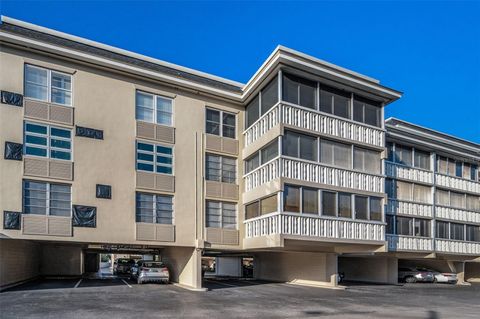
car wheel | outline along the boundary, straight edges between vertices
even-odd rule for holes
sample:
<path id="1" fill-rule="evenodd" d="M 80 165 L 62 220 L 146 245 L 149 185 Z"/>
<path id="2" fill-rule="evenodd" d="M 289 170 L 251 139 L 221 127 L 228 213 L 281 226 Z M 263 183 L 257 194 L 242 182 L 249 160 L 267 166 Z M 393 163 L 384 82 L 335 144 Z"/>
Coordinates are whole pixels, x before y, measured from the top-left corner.
<path id="1" fill-rule="evenodd" d="M 410 277 L 406 277 L 405 280 L 406 283 L 415 283 L 416 281 L 417 280 L 413 277 L 409 276 Z"/>

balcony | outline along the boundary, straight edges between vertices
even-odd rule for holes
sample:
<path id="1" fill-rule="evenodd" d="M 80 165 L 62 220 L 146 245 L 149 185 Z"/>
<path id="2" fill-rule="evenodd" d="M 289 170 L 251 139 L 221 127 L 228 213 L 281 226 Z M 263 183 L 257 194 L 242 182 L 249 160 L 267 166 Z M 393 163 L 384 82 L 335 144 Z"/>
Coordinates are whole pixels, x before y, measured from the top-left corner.
<path id="1" fill-rule="evenodd" d="M 411 202 L 392 199 L 389 199 L 386 206 L 386 212 L 393 215 L 397 215 L 399 214 L 404 215 L 408 215 L 426 217 L 433 218 L 433 205 L 416 203 Z"/>
<path id="2" fill-rule="evenodd" d="M 306 237 L 304 239 L 317 238 L 360 241 L 385 241 L 385 226 L 383 223 L 367 221 L 351 220 L 336 219 L 317 216 L 310 216 L 288 213 L 280 213 L 273 213 L 254 218 L 244 221 L 246 238 L 252 238 L 273 235 L 289 235 Z"/>
<path id="3" fill-rule="evenodd" d="M 374 145 L 380 147 L 384 147 L 385 135 L 384 130 L 371 126 L 345 119 L 340 118 L 299 106 L 284 102 L 279 102 L 266 113 L 260 117 L 257 121 L 244 132 L 245 140 L 245 146 L 252 144 L 267 132 L 277 125 L 283 124 L 302 129 L 310 130 L 320 134 L 328 135 L 356 142 Z"/>
<path id="4" fill-rule="evenodd" d="M 437 218 L 441 218 L 458 221 L 471 222 L 476 223 L 480 223 L 480 213 L 466 210 L 449 207 L 441 206 L 436 206 L 435 210 L 435 214 Z"/>
<path id="5" fill-rule="evenodd" d="M 433 238 L 426 238 L 410 236 L 398 235 L 393 235 L 387 234 L 388 250 L 391 251 L 407 251 L 432 252 L 434 248 Z"/>
<path id="6" fill-rule="evenodd" d="M 329 185 L 365 191 L 383 193 L 384 189 L 384 177 L 380 175 L 375 175 L 344 169 L 327 166 L 320 163 L 298 159 L 282 157 L 278 157 L 250 172 L 244 176 L 245 186 L 245 191 L 247 192 L 261 185 L 280 177 L 300 180 L 303 181 Z"/>
<path id="7" fill-rule="evenodd" d="M 468 192 L 480 194 L 480 183 L 473 181 L 464 179 L 457 177 L 440 174 L 436 173 L 435 175 L 436 179 L 436 185 Z"/>
<path id="8" fill-rule="evenodd" d="M 415 182 L 421 182 L 426 183 L 433 184 L 433 172 L 427 170 L 410 167 L 399 164 L 385 161 L 385 172 L 388 177 L 404 179 L 409 180 Z"/>
<path id="9" fill-rule="evenodd" d="M 435 239 L 435 248 L 436 252 L 440 253 L 455 254 L 478 255 L 480 255 L 480 242 L 470 242 L 453 240 L 443 239 Z"/>

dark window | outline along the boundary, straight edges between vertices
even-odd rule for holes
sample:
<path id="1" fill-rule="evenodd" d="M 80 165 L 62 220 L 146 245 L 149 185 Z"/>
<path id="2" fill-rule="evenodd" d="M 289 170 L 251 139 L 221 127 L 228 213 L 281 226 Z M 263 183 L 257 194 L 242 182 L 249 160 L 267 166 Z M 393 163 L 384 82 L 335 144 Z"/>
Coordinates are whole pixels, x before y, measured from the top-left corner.
<path id="1" fill-rule="evenodd" d="M 412 166 L 412 148 L 410 147 L 400 145 L 396 144 L 395 147 L 395 162 L 398 163 L 409 166 Z"/>
<path id="2" fill-rule="evenodd" d="M 415 149 L 414 158 L 414 166 L 420 168 L 429 170 L 430 168 L 430 154 L 427 152 L 422 151 L 418 150 Z"/>
<path id="3" fill-rule="evenodd" d="M 278 79 L 276 76 L 261 92 L 261 115 L 265 114 L 268 110 L 274 106 L 278 101 Z"/>
<path id="4" fill-rule="evenodd" d="M 475 181 L 478 180 L 478 166 L 476 165 L 471 165 L 470 178 L 470 179 Z"/>
<path id="5" fill-rule="evenodd" d="M 246 110 L 246 126 L 247 128 L 251 126 L 255 121 L 259 119 L 260 114 L 259 109 L 259 97 L 258 95 L 247 105 Z"/>
<path id="6" fill-rule="evenodd" d="M 217 135 L 220 135 L 220 111 L 209 109 L 207 109 L 206 114 L 206 133 Z"/>
<path id="7" fill-rule="evenodd" d="M 235 114 L 230 113 L 222 111 L 210 109 L 206 109 L 206 133 L 226 137 L 231 138 L 235 138 L 236 118 Z"/>
<path id="8" fill-rule="evenodd" d="M 480 240 L 480 227 L 478 226 L 470 225 L 466 225 L 466 241 L 475 241 L 479 242 Z"/>
<path id="9" fill-rule="evenodd" d="M 386 147 L 387 147 L 388 155 L 388 161 L 393 162 L 394 160 L 394 154 L 393 147 L 393 143 L 387 142 Z"/>
<path id="10" fill-rule="evenodd" d="M 318 214 L 318 191 L 315 189 L 306 188 L 302 188 L 302 213 Z"/>
<path id="11" fill-rule="evenodd" d="M 430 222 L 429 220 L 421 219 L 416 218 L 414 224 L 414 235 L 417 236 L 426 237 L 430 237 Z"/>
<path id="12" fill-rule="evenodd" d="M 380 198 L 370 198 L 370 220 L 381 221 L 382 219 L 382 199 Z"/>
<path id="13" fill-rule="evenodd" d="M 394 216 L 388 215 L 386 215 L 386 224 L 387 222 L 386 229 L 386 233 L 389 234 L 395 234 L 394 231 L 394 223 L 395 221 Z"/>
<path id="14" fill-rule="evenodd" d="M 317 161 L 317 138 L 315 137 L 297 133 L 290 131 L 286 131 L 283 137 L 283 155 L 304 159 L 308 160 Z"/>
<path id="15" fill-rule="evenodd" d="M 278 156 L 278 144 L 277 139 L 276 141 L 270 144 L 261 150 L 261 163 L 262 165 L 268 162 Z"/>
<path id="16" fill-rule="evenodd" d="M 300 212 L 300 187 L 289 186 L 285 186 L 284 193 L 284 211 L 289 212 Z"/>
<path id="17" fill-rule="evenodd" d="M 322 215 L 329 216 L 336 216 L 336 193 L 328 192 L 326 191 L 322 191 Z"/>
<path id="18" fill-rule="evenodd" d="M 368 218 L 368 197 L 361 196 L 357 195 L 355 195 L 355 217 L 356 219 L 360 219 L 367 220 Z"/>
<path id="19" fill-rule="evenodd" d="M 349 93 L 336 89 L 322 86 L 320 90 L 320 110 L 324 112 L 336 115 L 342 117 L 346 118 L 350 118 L 350 93 Z"/>
<path id="20" fill-rule="evenodd" d="M 254 202 L 245 206 L 245 219 L 249 219 L 260 216 L 259 215 L 259 202 L 258 201 Z"/>
<path id="21" fill-rule="evenodd" d="M 277 194 L 270 196 L 265 198 L 261 200 L 260 201 L 261 215 L 263 215 L 277 211 Z"/>
<path id="22" fill-rule="evenodd" d="M 455 176 L 460 177 L 462 177 L 462 172 L 463 168 L 462 166 L 462 162 L 457 161 L 455 166 Z"/>
<path id="23" fill-rule="evenodd" d="M 412 224 L 413 222 L 413 218 L 401 217 L 397 216 L 396 219 L 396 226 L 397 234 L 399 235 L 403 235 L 412 236 L 413 234 Z"/>
<path id="24" fill-rule="evenodd" d="M 352 209 L 351 194 L 339 193 L 338 196 L 338 203 L 339 209 L 338 216 L 340 217 L 351 218 L 352 216 Z"/>
<path id="25" fill-rule="evenodd" d="M 450 226 L 450 239 L 455 240 L 463 240 L 465 239 L 464 232 L 464 226 L 463 224 L 451 223 Z"/>
<path id="26" fill-rule="evenodd" d="M 354 95 L 353 114 L 353 120 L 374 126 L 381 127 L 381 104 L 377 102 L 372 101 L 368 99 Z"/>
<path id="27" fill-rule="evenodd" d="M 255 169 L 259 167 L 260 163 L 260 153 L 257 152 L 257 153 L 245 161 L 245 167 L 246 173 L 248 173 Z"/>
<path id="28" fill-rule="evenodd" d="M 283 92 L 282 96 L 284 101 L 303 106 L 309 108 L 316 109 L 316 89 L 317 85 L 316 82 L 311 81 L 295 76 L 287 74 L 284 74 L 283 79 Z"/>
<path id="29" fill-rule="evenodd" d="M 436 222 L 436 237 L 438 238 L 449 239 L 449 226 L 447 222 L 437 221 Z"/>

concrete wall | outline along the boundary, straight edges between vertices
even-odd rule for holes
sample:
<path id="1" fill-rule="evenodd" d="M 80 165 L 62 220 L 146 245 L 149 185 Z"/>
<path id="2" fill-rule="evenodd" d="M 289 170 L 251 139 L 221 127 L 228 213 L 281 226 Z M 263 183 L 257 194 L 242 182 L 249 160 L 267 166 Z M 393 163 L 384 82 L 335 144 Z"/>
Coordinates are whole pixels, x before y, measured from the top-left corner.
<path id="1" fill-rule="evenodd" d="M 375 257 L 338 257 L 338 271 L 345 273 L 345 280 L 377 283 L 396 284 L 398 280 L 398 266 L 397 259 L 392 257 Z"/>
<path id="2" fill-rule="evenodd" d="M 40 275 L 40 264 L 41 252 L 38 244 L 30 241 L 4 239 L 0 239 L 0 290 L 9 286 L 10 285 L 34 278 Z"/>
<path id="3" fill-rule="evenodd" d="M 167 266 L 170 272 L 170 281 L 195 289 L 200 289 L 202 284 L 201 271 L 201 251 L 194 248 L 172 247 L 168 247 L 161 251 L 161 259 Z"/>
<path id="4" fill-rule="evenodd" d="M 336 255 L 332 254 L 318 253 L 290 252 L 267 252 L 263 253 L 259 253 L 255 255 L 254 270 L 254 277 L 258 279 L 278 281 L 291 282 L 307 283 L 329 285 L 336 285 L 335 276 L 337 272 L 337 264 Z"/>
<path id="5" fill-rule="evenodd" d="M 465 280 L 469 282 L 480 282 L 480 262 L 466 262 L 465 265 Z"/>

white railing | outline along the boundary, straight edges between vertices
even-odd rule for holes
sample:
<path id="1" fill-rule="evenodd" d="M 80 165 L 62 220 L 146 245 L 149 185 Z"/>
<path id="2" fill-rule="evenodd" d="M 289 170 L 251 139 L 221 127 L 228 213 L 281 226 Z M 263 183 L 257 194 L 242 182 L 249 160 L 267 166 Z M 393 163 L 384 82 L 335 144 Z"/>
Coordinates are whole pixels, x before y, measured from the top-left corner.
<path id="1" fill-rule="evenodd" d="M 433 240 L 432 238 L 423 238 L 410 236 L 398 235 L 393 235 L 387 234 L 386 236 L 388 243 L 388 249 L 392 251 L 433 251 L 434 247 Z"/>
<path id="2" fill-rule="evenodd" d="M 279 177 L 280 158 L 276 158 L 255 169 L 248 173 L 244 177 L 245 191 L 249 191 L 261 185 L 266 183 Z"/>
<path id="3" fill-rule="evenodd" d="M 304 181 L 360 190 L 366 191 L 384 193 L 384 177 L 379 175 L 375 175 L 327 166 L 318 163 L 297 159 L 278 157 L 248 173 L 244 176 L 245 188 L 246 192 L 279 177 L 289 178 Z"/>
<path id="4" fill-rule="evenodd" d="M 435 249 L 437 252 L 448 253 L 461 254 L 465 254 L 480 255 L 480 242 L 473 242 L 459 241 L 443 239 L 435 239 Z"/>
<path id="5" fill-rule="evenodd" d="M 395 215 L 400 214 L 416 216 L 429 217 L 433 217 L 433 205 L 416 203 L 409 202 L 392 199 L 389 199 L 386 206 L 386 212 Z"/>
<path id="6" fill-rule="evenodd" d="M 246 235 L 247 238 L 266 236 L 276 234 L 335 239 L 378 241 L 385 241 L 385 228 L 384 224 L 366 221 L 333 219 L 316 216 L 307 216 L 301 215 L 273 213 L 248 220 L 245 221 Z"/>
<path id="7" fill-rule="evenodd" d="M 314 131 L 318 133 L 325 134 L 350 140 L 382 147 L 384 146 L 385 136 L 384 130 L 345 119 L 339 118 L 313 110 L 283 102 L 280 102 L 266 113 L 260 117 L 257 121 L 244 132 L 245 138 L 245 147 L 254 142 L 273 127 L 280 123 L 286 124 L 300 128 Z"/>
<path id="8" fill-rule="evenodd" d="M 400 178 L 418 182 L 433 183 L 433 172 L 426 170 L 415 168 L 410 167 L 386 161 L 385 164 L 385 174 L 390 177 L 396 178 Z"/>
<path id="9" fill-rule="evenodd" d="M 435 216 L 438 218 L 446 218 L 444 219 L 463 221 L 467 222 L 480 223 L 480 212 L 467 211 L 465 210 L 449 207 L 439 206 L 435 206 Z"/>
<path id="10" fill-rule="evenodd" d="M 473 181 L 460 178 L 441 174 L 436 173 L 436 184 L 440 186 L 443 186 L 448 188 L 452 188 L 456 189 L 470 192 L 479 193 L 480 195 L 480 183 L 478 182 Z"/>
<path id="11" fill-rule="evenodd" d="M 355 189 L 366 191 L 384 193 L 384 178 L 379 175 L 375 175 L 322 165 L 323 164 L 296 159 L 286 158 L 282 158 L 281 169 L 281 176 L 287 178 L 296 179 L 309 182 L 332 185 L 339 187 Z"/>

